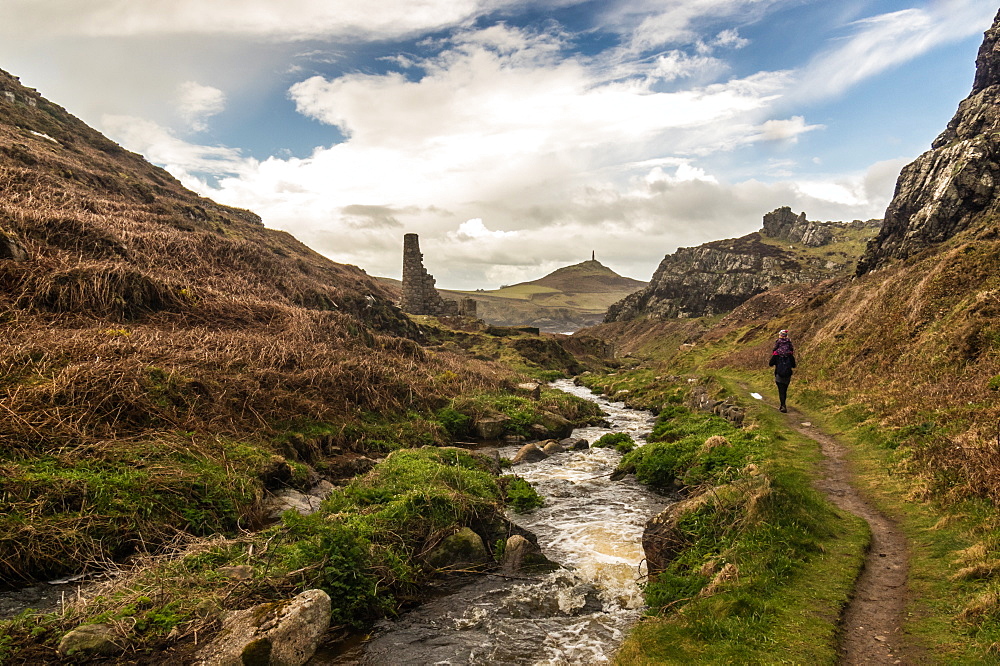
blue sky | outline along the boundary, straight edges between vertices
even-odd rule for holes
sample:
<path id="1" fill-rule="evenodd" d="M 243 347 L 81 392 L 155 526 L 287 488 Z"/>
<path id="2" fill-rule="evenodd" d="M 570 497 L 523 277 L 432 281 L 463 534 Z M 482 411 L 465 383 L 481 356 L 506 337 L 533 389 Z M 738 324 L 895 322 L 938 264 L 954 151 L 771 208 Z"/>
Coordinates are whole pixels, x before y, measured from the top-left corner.
<path id="1" fill-rule="evenodd" d="M 298 0 L 4 0 L 0 4 L 0 66 L 131 150 L 141 153 L 208 197 L 258 212 L 268 226 L 286 230 L 334 260 L 359 265 L 373 275 L 400 276 L 402 234 L 419 232 L 426 266 L 444 288 L 488 288 L 539 277 L 553 269 L 596 256 L 621 274 L 648 280 L 663 256 L 677 248 L 756 231 L 764 213 L 784 204 L 822 221 L 882 217 L 900 168 L 929 147 L 971 88 L 976 52 L 998 9 L 996 0 L 400 0 L 358 2 Z"/>

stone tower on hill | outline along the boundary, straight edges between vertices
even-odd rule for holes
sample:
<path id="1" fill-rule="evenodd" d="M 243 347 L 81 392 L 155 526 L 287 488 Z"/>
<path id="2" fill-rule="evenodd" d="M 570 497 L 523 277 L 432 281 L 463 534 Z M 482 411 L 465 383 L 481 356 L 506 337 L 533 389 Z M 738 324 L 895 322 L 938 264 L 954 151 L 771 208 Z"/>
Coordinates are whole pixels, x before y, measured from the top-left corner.
<path id="1" fill-rule="evenodd" d="M 424 267 L 422 262 L 423 256 L 419 248 L 419 239 L 417 234 L 410 233 L 404 235 L 402 282 L 402 298 L 400 306 L 403 311 L 411 314 L 432 315 L 451 315 L 476 316 L 476 301 L 470 298 L 462 299 L 461 303 L 453 300 L 443 300 L 435 288 L 435 280 Z"/>

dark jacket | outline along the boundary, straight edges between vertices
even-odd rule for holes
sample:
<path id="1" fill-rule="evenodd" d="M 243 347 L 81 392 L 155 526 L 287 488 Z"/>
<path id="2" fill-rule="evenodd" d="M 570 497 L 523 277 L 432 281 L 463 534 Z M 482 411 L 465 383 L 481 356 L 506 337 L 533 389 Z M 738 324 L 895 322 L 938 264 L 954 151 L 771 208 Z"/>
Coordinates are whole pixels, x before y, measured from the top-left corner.
<path id="1" fill-rule="evenodd" d="M 793 370 L 797 365 L 793 354 L 785 354 L 781 355 L 771 355 L 769 365 L 775 368 L 775 379 L 776 383 L 789 384 L 793 373 Z"/>

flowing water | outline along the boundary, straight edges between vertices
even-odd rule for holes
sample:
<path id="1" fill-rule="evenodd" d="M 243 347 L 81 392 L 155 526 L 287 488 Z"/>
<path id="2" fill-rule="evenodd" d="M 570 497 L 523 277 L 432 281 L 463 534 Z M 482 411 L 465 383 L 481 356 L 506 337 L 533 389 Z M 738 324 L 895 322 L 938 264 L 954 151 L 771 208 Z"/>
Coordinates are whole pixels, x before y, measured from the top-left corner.
<path id="1" fill-rule="evenodd" d="M 427 603 L 395 620 L 382 622 L 371 640 L 333 658 L 319 655 L 309 664 L 363 664 L 374 665 L 429 664 L 589 664 L 607 662 L 629 628 L 643 612 L 643 598 L 638 583 L 644 573 L 641 539 L 644 523 L 667 503 L 630 478 L 613 482 L 609 478 L 621 456 L 610 448 L 558 453 L 540 462 L 518 465 L 512 471 L 528 481 L 546 498 L 545 506 L 528 514 L 510 515 L 513 521 L 536 534 L 544 555 L 566 567 L 546 575 L 513 577 L 488 576 L 454 593 Z M 594 441 L 607 432 L 629 432 L 640 445 L 652 426 L 653 416 L 607 400 L 565 379 L 552 384 L 556 388 L 597 402 L 607 414 L 610 427 L 591 427 L 574 430 L 573 437 Z M 518 447 L 499 450 L 502 456 L 512 458 Z"/>

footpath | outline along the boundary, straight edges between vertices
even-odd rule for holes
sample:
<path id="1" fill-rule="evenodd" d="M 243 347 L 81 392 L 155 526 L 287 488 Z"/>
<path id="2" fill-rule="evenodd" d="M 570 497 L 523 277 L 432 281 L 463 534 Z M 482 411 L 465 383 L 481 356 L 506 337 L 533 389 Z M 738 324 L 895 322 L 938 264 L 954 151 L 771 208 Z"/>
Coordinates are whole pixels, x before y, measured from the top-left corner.
<path id="1" fill-rule="evenodd" d="M 842 617 L 840 647 L 840 663 L 849 666 L 865 664 L 929 664 L 928 657 L 908 641 L 902 630 L 907 599 L 908 543 L 898 526 L 869 503 L 855 487 L 855 478 L 848 460 L 846 447 L 808 422 L 802 414 L 790 408 L 786 416 L 787 427 L 819 443 L 823 456 L 823 476 L 815 486 L 826 495 L 834 505 L 865 520 L 871 529 L 871 543 L 862 573 L 856 582 L 852 597 Z"/>

